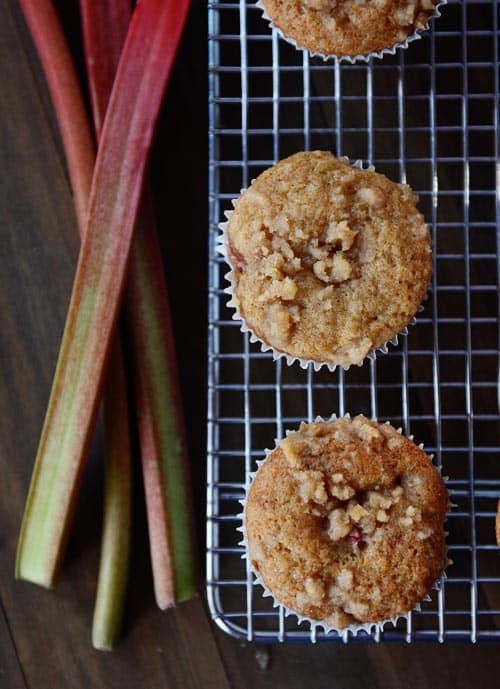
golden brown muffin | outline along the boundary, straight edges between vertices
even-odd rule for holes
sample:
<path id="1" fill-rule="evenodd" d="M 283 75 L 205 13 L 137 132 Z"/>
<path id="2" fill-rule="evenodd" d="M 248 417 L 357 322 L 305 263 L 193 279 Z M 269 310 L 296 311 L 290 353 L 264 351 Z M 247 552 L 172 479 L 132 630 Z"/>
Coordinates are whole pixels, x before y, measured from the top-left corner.
<path id="1" fill-rule="evenodd" d="M 439 0 L 261 0 L 262 7 L 275 26 L 281 30 L 285 37 L 293 40 L 300 47 L 324 56 L 353 57 L 379 52 L 384 49 L 390 49 L 403 42 L 416 31 L 427 28 L 429 19 L 434 13 Z"/>
<path id="2" fill-rule="evenodd" d="M 359 364 L 372 351 L 388 342 L 411 321 L 428 289 L 432 267 L 430 234 L 422 216 L 415 208 L 417 198 L 408 186 L 394 183 L 381 174 L 351 166 L 347 160 L 335 158 L 328 152 L 315 151 L 294 154 L 262 173 L 239 198 L 227 226 L 227 258 L 232 270 L 229 276 L 233 286 L 233 301 L 246 325 L 265 344 L 286 355 L 332 366 Z"/>
<path id="3" fill-rule="evenodd" d="M 298 432 L 290 433 L 260 467 L 250 488 L 245 508 L 245 525 L 249 557 L 253 567 L 275 598 L 297 614 L 339 629 L 385 620 L 409 612 L 428 593 L 446 565 L 446 547 L 443 526 L 448 503 L 447 492 L 442 479 L 424 451 L 389 425 L 370 421 L 361 415 L 353 419 L 341 418 L 335 421 L 302 424 Z"/>

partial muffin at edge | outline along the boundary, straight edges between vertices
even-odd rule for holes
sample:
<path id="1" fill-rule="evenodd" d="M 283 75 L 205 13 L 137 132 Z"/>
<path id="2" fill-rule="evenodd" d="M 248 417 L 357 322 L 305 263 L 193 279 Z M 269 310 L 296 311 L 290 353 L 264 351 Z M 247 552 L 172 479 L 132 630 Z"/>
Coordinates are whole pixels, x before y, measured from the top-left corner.
<path id="1" fill-rule="evenodd" d="M 411 35 L 420 30 L 426 29 L 430 17 L 434 15 L 438 0 L 366 0 L 362 3 L 358 0 L 260 0 L 267 15 L 286 37 L 293 40 L 300 47 L 324 56 L 351 57 L 376 53 L 403 43 Z"/>

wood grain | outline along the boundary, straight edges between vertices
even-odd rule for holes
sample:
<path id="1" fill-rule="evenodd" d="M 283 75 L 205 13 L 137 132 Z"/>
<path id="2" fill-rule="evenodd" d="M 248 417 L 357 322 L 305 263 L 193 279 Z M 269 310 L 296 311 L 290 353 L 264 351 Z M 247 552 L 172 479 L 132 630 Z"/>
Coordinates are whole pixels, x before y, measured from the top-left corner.
<path id="1" fill-rule="evenodd" d="M 0 158 L 2 173 L 0 192 L 0 312 L 3 320 L 0 329 L 0 624 L 0 688 L 61 689 L 198 688 L 211 689 L 299 689 L 432 687 L 436 689 L 473 687 L 495 675 L 496 645 L 449 644 L 443 647 L 432 645 L 293 645 L 268 647 L 238 642 L 222 634 L 209 619 L 203 596 L 164 614 L 154 606 L 140 473 L 135 467 L 133 559 L 123 638 L 112 655 L 91 650 L 90 631 L 99 551 L 102 469 L 99 433 L 90 458 L 64 570 L 56 591 L 47 592 L 12 578 L 17 534 L 48 395 L 78 251 L 76 222 L 57 131 L 40 69 L 15 0 L 3 0 L 0 25 Z M 160 124 L 152 164 L 152 178 L 171 299 L 187 416 L 200 547 L 200 577 L 203 565 L 205 458 L 206 205 L 206 6 L 195 2 Z M 77 57 L 79 53 L 75 35 L 75 2 L 64 5 L 64 17 Z"/>
<path id="2" fill-rule="evenodd" d="M 28 687 L 121 687 L 128 686 L 169 687 L 228 686 L 202 599 L 196 600 L 163 614 L 154 605 L 140 485 L 136 490 L 136 522 L 129 602 L 123 640 L 115 654 L 96 653 L 90 647 L 90 630 L 99 545 L 101 486 L 101 449 L 97 439 L 89 463 L 66 565 L 56 592 L 47 592 L 13 579 L 13 567 L 17 535 L 63 325 L 78 248 L 76 225 L 66 172 L 41 72 L 15 2 L 10 2 L 4 7 L 1 25 L 0 56 L 2 67 L 2 89 L 0 154 L 5 174 L 1 197 L 2 230 L 0 251 L 2 282 L 0 305 L 3 318 L 0 352 L 3 374 L 0 395 L 1 490 L 0 519 L 2 529 L 0 597 L 6 613 L 1 626 L 2 655 L 0 661 L 2 686 L 23 686 L 23 672 Z M 203 454 L 198 451 L 198 471 L 203 467 Z M 203 414 L 199 412 L 198 432 L 203 426 Z M 199 262 L 206 263 L 201 246 Z M 199 206 L 204 218 L 204 199 Z"/>

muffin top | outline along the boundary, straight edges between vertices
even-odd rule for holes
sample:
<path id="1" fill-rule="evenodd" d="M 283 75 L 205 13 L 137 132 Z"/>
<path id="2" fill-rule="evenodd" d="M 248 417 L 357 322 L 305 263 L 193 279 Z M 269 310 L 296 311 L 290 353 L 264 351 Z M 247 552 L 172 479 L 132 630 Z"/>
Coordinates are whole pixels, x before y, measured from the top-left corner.
<path id="1" fill-rule="evenodd" d="M 352 57 L 378 52 L 403 42 L 417 30 L 428 28 L 428 20 L 434 13 L 439 0 L 260 0 L 266 13 L 275 25 L 282 31 L 285 36 L 294 40 L 301 47 L 325 56 Z"/>
<path id="2" fill-rule="evenodd" d="M 233 300 L 246 324 L 261 340 L 279 352 L 305 360 L 347 367 L 362 362 L 368 353 L 391 339 L 407 325 L 416 312 L 428 288 L 432 267 L 430 234 L 422 216 L 416 209 L 417 198 L 408 186 L 394 183 L 381 174 L 351 166 L 347 160 L 335 158 L 329 152 L 313 151 L 294 154 L 262 173 L 238 199 L 227 226 L 227 258 L 232 270 L 228 276 L 233 285 Z"/>
<path id="3" fill-rule="evenodd" d="M 443 526 L 448 500 L 444 483 L 426 453 L 389 425 L 370 421 L 361 415 L 351 419 L 343 417 L 335 421 L 301 424 L 299 431 L 289 434 L 261 465 L 250 488 L 245 509 L 245 523 L 250 560 L 254 569 L 277 600 L 298 614 L 340 629 L 365 623 L 381 621 L 410 611 L 429 591 L 446 566 L 446 550 Z"/>

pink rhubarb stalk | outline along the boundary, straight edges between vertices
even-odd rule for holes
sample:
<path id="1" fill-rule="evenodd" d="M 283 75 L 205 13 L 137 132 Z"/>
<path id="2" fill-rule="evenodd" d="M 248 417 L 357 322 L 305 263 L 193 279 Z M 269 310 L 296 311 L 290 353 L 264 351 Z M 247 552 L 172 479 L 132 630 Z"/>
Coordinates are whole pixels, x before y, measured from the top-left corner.
<path id="1" fill-rule="evenodd" d="M 112 650 L 120 631 L 125 602 L 130 550 L 131 497 L 130 460 L 124 468 L 124 458 L 130 455 L 129 435 L 122 435 L 118 424 L 113 424 L 113 414 L 117 405 L 108 405 L 104 398 L 104 416 L 106 432 L 106 457 L 102 541 L 98 580 L 92 627 L 92 644 L 98 650 Z M 109 98 L 128 29 L 131 15 L 131 0 L 82 0 L 80 7 L 84 40 L 85 58 L 96 138 L 100 135 Z M 115 366 L 112 358 L 107 375 L 107 383 L 114 383 L 120 388 L 127 388 L 122 370 Z M 101 53 L 92 51 L 95 44 L 107 46 L 105 52 Z"/>
<path id="2" fill-rule="evenodd" d="M 129 416 L 121 342 L 115 338 L 103 394 L 106 468 L 103 543 L 96 609 L 100 612 L 95 634 L 96 646 L 104 648 L 112 644 L 118 633 L 127 579 L 130 542 L 130 520 L 131 502 L 130 477 L 131 469 Z M 75 207 L 80 235 L 85 231 L 86 206 L 90 190 L 95 156 L 93 142 L 77 77 L 65 38 L 51 0 L 21 0 L 22 8 L 41 61 L 62 137 L 75 203 Z M 31 552 L 25 549 L 22 560 L 18 558 L 16 569 L 17 576 L 31 580 Z M 50 474 L 48 478 L 39 475 L 39 485 L 51 480 L 65 480 L 64 476 Z M 52 586 L 53 580 L 43 576 L 38 583 Z M 69 519 L 73 510 L 72 504 L 67 514 Z M 42 486 L 41 494 L 47 492 L 47 486 Z"/>
<path id="3" fill-rule="evenodd" d="M 130 544 L 130 476 L 131 468 L 128 411 L 122 349 L 120 341 L 115 339 L 104 391 L 105 463 L 105 495 L 103 540 L 93 633 L 93 644 L 99 648 L 112 648 L 120 627 L 127 578 Z M 81 201 L 86 189 L 88 199 L 95 156 L 92 139 L 78 82 L 66 41 L 51 2 L 32 3 L 23 0 L 23 9 L 42 63 L 62 137 L 75 200 L 75 207 L 80 233 L 85 229 L 85 208 Z"/>
<path id="4" fill-rule="evenodd" d="M 156 600 L 162 609 L 193 596 L 196 590 L 196 569 L 194 560 L 192 512 L 183 419 L 167 293 L 160 249 L 149 190 L 146 184 L 136 227 L 136 235 L 131 252 L 125 302 L 129 323 L 133 354 L 134 385 L 135 389 L 153 574 Z M 96 134 L 98 139 L 121 46 L 125 37 L 126 8 L 127 0 L 80 0 L 86 65 Z"/>
<path id="5" fill-rule="evenodd" d="M 103 374 L 117 317 L 147 160 L 156 121 L 187 13 L 188 0 L 142 0 L 135 9 L 115 81 L 103 128 L 92 184 L 86 227 L 58 363 L 23 522 L 18 550 L 18 575 L 35 582 L 51 586 L 64 549 L 68 527 L 95 419 Z M 24 567 L 27 560 L 30 564 L 27 572 Z"/>

